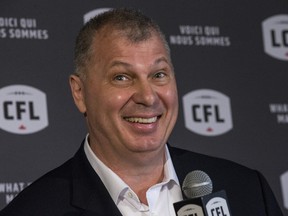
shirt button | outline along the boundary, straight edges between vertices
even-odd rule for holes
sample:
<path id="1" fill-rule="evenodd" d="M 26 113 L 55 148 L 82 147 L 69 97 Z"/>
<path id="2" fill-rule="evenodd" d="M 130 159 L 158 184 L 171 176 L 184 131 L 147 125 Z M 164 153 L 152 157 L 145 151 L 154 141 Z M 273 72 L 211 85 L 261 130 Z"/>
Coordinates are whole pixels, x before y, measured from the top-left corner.
<path id="1" fill-rule="evenodd" d="M 128 196 L 131 198 L 133 198 L 133 194 L 130 192 L 128 192 Z"/>

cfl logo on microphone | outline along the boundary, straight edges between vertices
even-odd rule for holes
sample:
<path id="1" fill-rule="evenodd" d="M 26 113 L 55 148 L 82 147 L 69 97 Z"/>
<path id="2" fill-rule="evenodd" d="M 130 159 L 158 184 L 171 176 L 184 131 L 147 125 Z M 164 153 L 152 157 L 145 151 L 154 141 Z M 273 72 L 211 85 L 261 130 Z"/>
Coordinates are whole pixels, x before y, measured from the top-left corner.
<path id="1" fill-rule="evenodd" d="M 281 60 L 288 61 L 288 15 L 277 15 L 270 17 L 263 21 L 262 24 L 264 48 L 265 53 L 277 59 Z"/>
<path id="2" fill-rule="evenodd" d="M 201 206 L 193 204 L 188 204 L 186 205 L 185 205 L 177 211 L 177 216 L 204 216 L 204 213 L 201 207 Z"/>
<path id="3" fill-rule="evenodd" d="M 43 129 L 48 126 L 48 119 L 47 108 L 46 95 L 41 91 L 33 87 L 24 85 L 10 85 L 12 86 L 7 86 L 0 89 L 0 128 L 8 132 L 18 134 L 29 134 L 37 132 Z"/>
<path id="4" fill-rule="evenodd" d="M 198 134 L 206 136 L 214 136 L 223 134 L 227 132 L 233 128 L 231 111 L 230 100 L 227 96 L 221 93 L 214 90 L 204 89 L 193 91 L 183 96 L 183 105 L 184 113 L 185 127 L 189 130 Z"/>
<path id="5" fill-rule="evenodd" d="M 228 207 L 227 203 L 225 199 L 221 197 L 214 197 L 216 198 L 212 198 L 206 205 L 207 216 L 230 216 L 229 208 Z"/>

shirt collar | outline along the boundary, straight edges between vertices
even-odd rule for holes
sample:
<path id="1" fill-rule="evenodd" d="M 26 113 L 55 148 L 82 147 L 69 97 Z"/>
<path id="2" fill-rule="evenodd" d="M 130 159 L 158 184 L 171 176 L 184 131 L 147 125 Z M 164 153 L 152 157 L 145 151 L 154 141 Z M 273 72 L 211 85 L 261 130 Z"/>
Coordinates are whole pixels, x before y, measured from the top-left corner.
<path id="1" fill-rule="evenodd" d="M 109 193 L 115 203 L 117 204 L 120 194 L 122 194 L 129 189 L 129 186 L 115 173 L 100 160 L 94 153 L 90 147 L 88 139 L 89 134 L 86 135 L 84 146 L 84 150 L 87 158 L 92 167 L 98 175 L 102 181 Z M 179 186 L 179 181 L 174 168 L 170 155 L 167 145 L 166 144 L 165 151 L 165 155 L 166 161 L 164 165 L 164 176 L 163 180 L 161 184 L 167 183 L 167 184 L 172 181 L 173 182 Z"/>

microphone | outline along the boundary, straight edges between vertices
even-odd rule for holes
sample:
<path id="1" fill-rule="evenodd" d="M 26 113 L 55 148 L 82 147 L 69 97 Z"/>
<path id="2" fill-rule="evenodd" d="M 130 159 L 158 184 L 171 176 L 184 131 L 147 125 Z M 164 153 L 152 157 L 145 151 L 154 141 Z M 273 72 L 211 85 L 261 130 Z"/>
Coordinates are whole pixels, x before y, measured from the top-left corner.
<path id="1" fill-rule="evenodd" d="M 213 193 L 212 194 L 213 186 L 212 181 L 208 175 L 204 172 L 199 170 L 195 170 L 187 174 L 183 182 L 182 189 L 183 192 L 188 199 L 183 201 L 178 202 L 173 204 L 175 212 L 177 216 L 231 216 L 228 204 L 227 196 L 225 191 L 223 190 Z"/>

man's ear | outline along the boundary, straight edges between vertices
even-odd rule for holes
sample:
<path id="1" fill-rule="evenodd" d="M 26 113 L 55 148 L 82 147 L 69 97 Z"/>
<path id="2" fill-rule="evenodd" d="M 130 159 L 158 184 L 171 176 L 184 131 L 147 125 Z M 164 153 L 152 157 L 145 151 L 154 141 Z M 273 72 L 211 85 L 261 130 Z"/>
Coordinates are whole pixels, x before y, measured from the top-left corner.
<path id="1" fill-rule="evenodd" d="M 80 112 L 85 114 L 86 112 L 86 107 L 84 93 L 84 86 L 82 81 L 79 76 L 74 75 L 70 75 L 69 80 L 71 90 L 74 101 L 77 107 Z"/>

